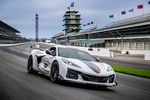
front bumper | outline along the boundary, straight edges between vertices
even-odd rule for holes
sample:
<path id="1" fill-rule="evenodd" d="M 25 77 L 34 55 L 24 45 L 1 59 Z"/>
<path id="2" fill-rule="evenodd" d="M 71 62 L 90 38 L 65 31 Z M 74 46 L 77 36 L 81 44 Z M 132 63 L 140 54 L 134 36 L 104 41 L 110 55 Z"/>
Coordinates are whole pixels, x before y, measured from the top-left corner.
<path id="1" fill-rule="evenodd" d="M 68 68 L 66 76 L 64 79 L 64 80 L 78 83 L 89 84 L 97 85 L 108 86 L 109 87 L 117 85 L 115 81 L 116 76 L 114 75 L 116 74 L 114 74 L 107 76 L 95 76 L 84 74 L 81 72 L 73 70 Z"/>

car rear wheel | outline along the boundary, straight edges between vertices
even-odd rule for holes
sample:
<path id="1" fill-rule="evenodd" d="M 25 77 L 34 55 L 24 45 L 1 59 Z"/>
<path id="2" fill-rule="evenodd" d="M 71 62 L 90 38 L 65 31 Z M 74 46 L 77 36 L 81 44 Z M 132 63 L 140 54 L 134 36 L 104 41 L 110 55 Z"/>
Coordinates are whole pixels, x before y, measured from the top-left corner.
<path id="1" fill-rule="evenodd" d="M 54 62 L 51 68 L 50 79 L 52 82 L 58 82 L 59 70 L 58 63 L 56 62 Z"/>
<path id="2" fill-rule="evenodd" d="M 31 55 L 28 59 L 27 70 L 28 73 L 33 73 L 34 72 L 33 67 L 33 60 Z"/>

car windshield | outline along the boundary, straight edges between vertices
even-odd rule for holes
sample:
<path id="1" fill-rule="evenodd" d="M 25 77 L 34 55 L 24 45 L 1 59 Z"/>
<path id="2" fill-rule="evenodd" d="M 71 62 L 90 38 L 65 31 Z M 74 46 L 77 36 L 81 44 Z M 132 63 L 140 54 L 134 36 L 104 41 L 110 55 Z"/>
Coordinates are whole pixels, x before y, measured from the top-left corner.
<path id="1" fill-rule="evenodd" d="M 73 58 L 83 60 L 92 61 L 96 61 L 89 53 L 76 49 L 71 48 L 67 48 L 59 47 L 58 50 L 58 56 L 59 56 L 67 58 Z"/>

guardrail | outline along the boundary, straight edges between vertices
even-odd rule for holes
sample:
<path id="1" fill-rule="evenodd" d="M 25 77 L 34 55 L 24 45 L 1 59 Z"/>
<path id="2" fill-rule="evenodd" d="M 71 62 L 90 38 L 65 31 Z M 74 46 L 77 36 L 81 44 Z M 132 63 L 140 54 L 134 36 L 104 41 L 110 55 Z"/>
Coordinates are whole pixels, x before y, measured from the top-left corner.
<path id="1" fill-rule="evenodd" d="M 25 43 L 21 43 L 9 44 L 0 44 L 0 47 L 4 47 L 11 46 L 15 46 L 23 44 L 26 44 L 28 42 L 23 42 Z"/>

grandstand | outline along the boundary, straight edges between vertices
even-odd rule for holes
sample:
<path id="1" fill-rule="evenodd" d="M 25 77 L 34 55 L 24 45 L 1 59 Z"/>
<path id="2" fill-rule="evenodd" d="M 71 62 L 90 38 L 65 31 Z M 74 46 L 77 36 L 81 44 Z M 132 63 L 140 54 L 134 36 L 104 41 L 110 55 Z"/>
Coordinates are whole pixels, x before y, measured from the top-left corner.
<path id="1" fill-rule="evenodd" d="M 14 43 L 18 42 L 29 41 L 27 39 L 23 38 L 18 34 L 16 33 L 21 33 L 19 31 L 7 24 L 0 20 L 0 43 Z"/>
<path id="2" fill-rule="evenodd" d="M 51 40 L 53 42 L 57 42 L 57 38 L 65 35 L 64 34 L 63 32 L 59 32 L 61 33 L 54 34 Z"/>
<path id="3" fill-rule="evenodd" d="M 57 43 L 61 44 L 65 44 L 81 46 L 86 46 L 103 47 L 108 48 L 116 50 L 150 50 L 150 13 L 146 14 L 123 20 L 122 20 L 112 23 L 101 29 L 90 30 L 77 33 L 73 33 L 55 38 L 56 41 L 57 39 Z"/>
<path id="4" fill-rule="evenodd" d="M 145 14 L 141 16 L 138 16 L 126 19 L 127 20 L 122 20 L 115 22 L 114 22 L 108 27 L 114 28 L 112 27 L 117 27 L 126 25 L 130 25 L 138 23 L 150 21 L 150 14 Z"/>

